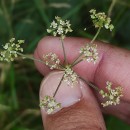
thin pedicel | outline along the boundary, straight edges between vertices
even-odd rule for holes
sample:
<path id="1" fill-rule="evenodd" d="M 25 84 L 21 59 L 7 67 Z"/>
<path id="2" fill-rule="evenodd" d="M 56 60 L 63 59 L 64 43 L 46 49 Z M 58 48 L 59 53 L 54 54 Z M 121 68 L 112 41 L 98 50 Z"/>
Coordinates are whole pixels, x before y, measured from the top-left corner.
<path id="1" fill-rule="evenodd" d="M 90 17 L 92 20 L 94 27 L 98 29 L 95 35 L 91 41 L 86 43 L 85 44 L 84 46 L 80 48 L 79 55 L 71 62 L 73 63 L 68 63 L 66 55 L 65 46 L 64 40 L 67 35 L 67 34 L 72 32 L 71 25 L 69 20 L 64 20 L 60 17 L 56 16 L 55 18 L 50 25 L 50 26 L 47 30 L 48 33 L 53 35 L 54 37 L 58 36 L 60 41 L 61 41 L 61 46 L 63 51 L 64 59 L 63 64 L 55 53 L 50 52 L 46 54 L 43 54 L 43 59 L 37 59 L 33 57 L 30 57 L 25 54 L 23 54 L 23 49 L 21 46 L 24 42 L 24 40 L 20 40 L 16 41 L 15 38 L 10 39 L 8 43 L 7 43 L 3 46 L 3 50 L 0 53 L 0 61 L 5 62 L 11 62 L 15 60 L 15 58 L 19 57 L 25 58 L 39 62 L 43 63 L 47 66 L 52 70 L 57 70 L 62 71 L 64 72 L 62 77 L 52 97 L 48 95 L 45 96 L 40 102 L 40 107 L 45 110 L 48 114 L 52 114 L 55 110 L 61 108 L 62 104 L 57 102 L 55 98 L 56 94 L 57 94 L 62 82 L 66 82 L 68 85 L 68 87 L 76 87 L 79 79 L 83 80 L 86 84 L 95 89 L 102 97 L 106 99 L 106 102 L 100 104 L 104 107 L 106 107 L 110 105 L 116 105 L 120 103 L 120 98 L 123 96 L 122 91 L 123 91 L 121 86 L 116 86 L 114 90 L 112 87 L 112 83 L 109 81 L 106 82 L 106 91 L 100 89 L 90 81 L 86 80 L 79 76 L 78 75 L 72 68 L 82 61 L 91 62 L 95 65 L 98 60 L 98 47 L 94 42 L 98 36 L 102 28 L 104 28 L 111 31 L 115 28 L 114 27 L 111 23 L 111 19 L 103 12 L 98 12 L 94 9 L 92 9 L 88 12 L 90 12 Z"/>

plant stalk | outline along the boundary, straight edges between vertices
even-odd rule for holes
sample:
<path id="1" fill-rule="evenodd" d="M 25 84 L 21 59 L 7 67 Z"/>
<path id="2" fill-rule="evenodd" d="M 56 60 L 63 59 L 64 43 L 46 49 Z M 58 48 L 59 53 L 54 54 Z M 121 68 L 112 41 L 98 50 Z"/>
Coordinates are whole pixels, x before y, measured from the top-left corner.
<path id="1" fill-rule="evenodd" d="M 42 63 L 45 65 L 46 65 L 45 62 L 39 59 L 37 59 L 33 57 L 28 56 L 18 52 L 16 52 L 16 53 L 24 58 L 25 58 L 35 61 Z M 60 64 L 58 65 L 61 67 L 57 70 L 62 70 L 60 71 L 64 70 L 64 67 Z"/>
<path id="2" fill-rule="evenodd" d="M 92 44 L 95 40 L 99 34 L 101 29 L 101 27 L 99 27 L 95 35 L 91 41 L 90 44 Z"/>
<path id="3" fill-rule="evenodd" d="M 73 64 L 72 64 L 71 68 L 72 67 L 83 61 L 83 59 L 81 59 L 77 61 Z"/>
<path id="4" fill-rule="evenodd" d="M 64 75 L 63 75 L 55 91 L 53 95 L 53 97 L 55 97 L 59 89 L 64 77 Z"/>
<path id="5" fill-rule="evenodd" d="M 36 61 L 40 62 L 45 64 L 42 60 L 34 58 L 35 57 L 31 57 L 18 52 L 16 52 L 16 53 L 24 58 L 25 58 Z"/>
<path id="6" fill-rule="evenodd" d="M 78 77 L 82 80 L 88 85 L 98 91 L 99 91 L 101 90 L 92 83 L 88 81 L 81 77 Z"/>
<path id="7" fill-rule="evenodd" d="M 72 68 L 78 60 L 83 54 L 81 53 L 73 62 L 71 66 Z"/>
<path id="8" fill-rule="evenodd" d="M 62 46 L 64 58 L 64 64 L 68 63 L 67 62 L 66 54 L 64 44 L 62 37 L 61 40 Z"/>

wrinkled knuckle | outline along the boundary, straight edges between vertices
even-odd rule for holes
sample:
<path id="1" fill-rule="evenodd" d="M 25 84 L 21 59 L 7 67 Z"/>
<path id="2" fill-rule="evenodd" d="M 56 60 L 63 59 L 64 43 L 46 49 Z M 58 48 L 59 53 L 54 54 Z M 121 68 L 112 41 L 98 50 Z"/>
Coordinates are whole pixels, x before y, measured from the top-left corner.
<path id="1" fill-rule="evenodd" d="M 47 121 L 49 124 L 48 123 L 49 128 L 48 126 L 49 129 L 45 129 L 48 130 L 106 130 L 104 125 L 101 119 L 98 120 L 94 113 L 93 114 L 91 110 L 91 112 L 86 110 L 86 108 L 84 106 L 84 100 L 80 102 L 79 103 L 67 108 L 63 109 L 57 113 L 49 117 L 47 117 Z M 53 128 L 50 128 L 51 126 Z"/>
<path id="2" fill-rule="evenodd" d="M 64 123 L 56 126 L 55 129 L 58 130 L 105 130 L 103 128 L 97 125 L 90 124 L 92 125 L 85 123 L 87 122 L 67 122 L 69 123 Z"/>
<path id="3" fill-rule="evenodd" d="M 64 115 L 64 114 L 61 116 L 55 117 L 53 118 L 55 119 L 51 118 L 51 121 L 48 122 L 53 122 L 52 127 L 51 129 L 49 128 L 48 130 L 54 130 L 54 129 L 57 130 L 105 130 L 101 124 L 95 121 L 89 120 L 91 118 L 86 118 L 86 116 L 83 116 L 82 114 L 82 116 L 76 113 L 76 115 L 71 113 L 71 114 Z"/>

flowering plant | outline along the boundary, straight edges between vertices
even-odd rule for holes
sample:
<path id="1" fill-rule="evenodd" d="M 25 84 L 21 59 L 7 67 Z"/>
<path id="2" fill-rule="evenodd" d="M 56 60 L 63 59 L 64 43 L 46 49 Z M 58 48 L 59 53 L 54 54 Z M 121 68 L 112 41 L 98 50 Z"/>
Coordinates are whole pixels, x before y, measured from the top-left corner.
<path id="1" fill-rule="evenodd" d="M 27 58 L 33 60 L 35 60 L 44 64 L 50 68 L 52 70 L 58 70 L 63 71 L 63 75 L 53 95 L 54 96 L 46 95 L 40 102 L 40 107 L 44 109 L 48 114 L 52 114 L 54 111 L 62 106 L 62 104 L 57 102 L 55 98 L 56 95 L 62 83 L 62 82 L 66 82 L 68 85 L 68 87 L 76 87 L 76 83 L 77 85 L 79 77 L 81 79 L 87 84 L 91 87 L 92 87 L 97 91 L 98 91 L 101 96 L 106 99 L 106 103 L 100 103 L 105 107 L 109 105 L 116 105 L 120 103 L 120 99 L 123 95 L 121 86 L 117 86 L 114 90 L 112 87 L 112 83 L 109 81 L 106 82 L 106 91 L 100 89 L 92 83 L 88 81 L 87 81 L 78 75 L 72 68 L 82 61 L 91 62 L 95 65 L 98 60 L 98 52 L 97 45 L 93 43 L 96 39 L 102 28 L 109 29 L 111 32 L 114 28 L 114 27 L 111 23 L 111 19 L 103 12 L 101 12 L 97 13 L 95 9 L 92 9 L 88 12 L 90 12 L 90 16 L 91 18 L 95 28 L 97 28 L 97 32 L 93 38 L 89 43 L 85 43 L 85 46 L 81 47 L 79 52 L 79 56 L 71 63 L 68 63 L 66 56 L 66 53 L 64 44 L 64 40 L 68 33 L 70 33 L 73 31 L 71 27 L 70 21 L 66 20 L 64 20 L 60 17 L 56 16 L 55 18 L 50 25 L 50 26 L 47 30 L 48 33 L 53 35 L 54 37 L 59 36 L 59 40 L 61 41 L 62 50 L 63 48 L 64 59 L 63 64 L 55 53 L 50 52 L 47 54 L 43 54 L 43 59 L 41 60 L 33 58 L 35 57 L 30 57 L 24 54 L 23 53 L 23 49 L 21 46 L 24 42 L 24 40 L 19 40 L 15 43 L 15 38 L 10 39 L 9 43 L 6 43 L 3 47 L 3 51 L 0 52 L 0 61 L 3 61 L 10 62 L 14 61 L 16 57 L 20 56 L 23 58 Z"/>

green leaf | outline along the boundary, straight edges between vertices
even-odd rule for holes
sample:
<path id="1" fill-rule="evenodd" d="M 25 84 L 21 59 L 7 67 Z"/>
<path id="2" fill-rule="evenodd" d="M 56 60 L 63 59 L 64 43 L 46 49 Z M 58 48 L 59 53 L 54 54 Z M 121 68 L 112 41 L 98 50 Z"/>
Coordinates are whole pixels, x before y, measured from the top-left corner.
<path id="1" fill-rule="evenodd" d="M 118 119 L 115 117 L 110 116 L 107 121 L 106 123 L 107 129 L 108 130 L 130 130 L 130 126 L 122 121 Z"/>

